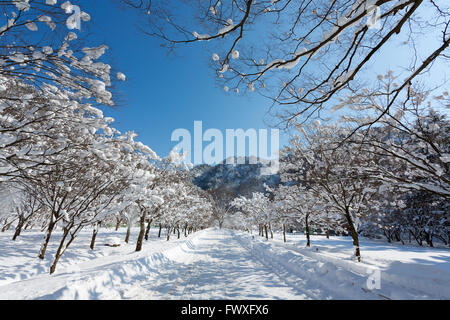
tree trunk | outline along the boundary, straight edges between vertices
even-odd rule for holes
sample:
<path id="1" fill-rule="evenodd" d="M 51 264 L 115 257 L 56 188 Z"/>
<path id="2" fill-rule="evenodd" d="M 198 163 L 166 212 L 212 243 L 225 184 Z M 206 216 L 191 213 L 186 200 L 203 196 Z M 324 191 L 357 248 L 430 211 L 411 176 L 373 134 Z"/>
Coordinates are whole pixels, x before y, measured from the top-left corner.
<path id="1" fill-rule="evenodd" d="M 433 247 L 433 243 L 432 236 L 431 237 L 430 233 L 425 233 L 426 239 L 425 237 L 427 244 L 431 247 Z"/>
<path id="2" fill-rule="evenodd" d="M 51 237 L 53 231 L 55 227 L 55 222 L 51 221 L 48 226 L 44 242 L 40 250 L 39 257 L 39 259 L 43 260 L 45 256 L 46 250 Z"/>
<path id="3" fill-rule="evenodd" d="M 264 224 L 264 228 L 266 240 L 268 240 L 268 230 L 266 229 L 268 229 L 266 224 L 265 226 Z"/>
<path id="4" fill-rule="evenodd" d="M 115 231 L 119 231 L 117 230 L 119 229 L 121 220 L 117 220 L 116 226 L 115 227 Z"/>
<path id="5" fill-rule="evenodd" d="M 180 239 L 180 230 L 178 225 L 177 230 L 177 239 Z"/>
<path id="6" fill-rule="evenodd" d="M 95 243 L 96 237 L 98 233 L 98 228 L 100 227 L 100 223 L 99 222 L 95 228 L 94 228 L 91 240 L 90 247 L 91 250 L 94 250 Z"/>
<path id="7" fill-rule="evenodd" d="M 160 238 L 161 237 L 162 225 L 160 222 L 159 227 L 158 238 Z"/>
<path id="8" fill-rule="evenodd" d="M 15 232 L 12 239 L 14 242 L 16 239 L 20 234 L 25 221 L 25 219 L 21 218 L 19 218 L 18 224 L 15 230 Z"/>
<path id="9" fill-rule="evenodd" d="M 271 226 L 271 224 L 269 224 L 269 230 L 271 235 L 271 239 L 273 239 L 273 232 Z"/>
<path id="10" fill-rule="evenodd" d="M 353 243 L 353 245 L 355 249 L 355 255 L 359 263 L 361 260 L 360 250 L 359 243 L 359 237 L 357 232 L 355 228 L 351 217 L 349 212 L 347 211 L 345 215 L 348 225 L 349 223 L 350 232 L 352 237 Z"/>
<path id="11" fill-rule="evenodd" d="M 143 240 L 145 233 L 145 222 L 146 216 L 147 215 L 143 214 L 140 219 L 140 231 L 138 237 L 135 251 L 141 251 L 142 247 Z"/>
<path id="12" fill-rule="evenodd" d="M 64 229 L 63 236 L 60 242 L 60 244 L 57 251 L 55 255 L 55 257 L 50 269 L 50 274 L 52 274 L 55 272 L 56 268 L 56 266 L 62 254 L 63 246 L 66 238 L 69 232 L 69 230 L 65 228 Z"/>
<path id="13" fill-rule="evenodd" d="M 94 228 L 93 232 L 90 245 L 90 250 L 94 250 L 95 242 L 97 234 L 97 232 Z"/>
<path id="14" fill-rule="evenodd" d="M 148 223 L 147 228 L 145 232 L 145 239 L 147 242 L 149 235 L 150 229 L 151 227 L 152 219 L 150 219 Z"/>
<path id="15" fill-rule="evenodd" d="M 286 244 L 286 228 L 284 223 L 283 225 L 283 239 Z"/>
<path id="16" fill-rule="evenodd" d="M 171 240 L 170 239 L 171 229 L 172 228 L 168 227 L 167 232 L 167 241 Z"/>
<path id="17" fill-rule="evenodd" d="M 423 245 L 422 240 L 420 236 L 420 233 L 419 235 L 415 233 L 414 233 L 410 230 L 409 229 L 410 236 L 412 235 L 418 244 L 421 246 Z"/>
<path id="18" fill-rule="evenodd" d="M 391 240 L 390 233 L 388 231 L 384 230 L 383 229 L 383 233 L 386 238 L 389 244 L 390 242 L 391 244 Z"/>
<path id="19" fill-rule="evenodd" d="M 186 224 L 184 231 L 185 238 L 186 237 L 189 235 L 187 233 L 188 227 Z"/>
<path id="20" fill-rule="evenodd" d="M 309 247 L 310 247 L 310 231 L 308 217 L 307 215 L 305 218 L 305 230 L 307 242 L 306 246 Z"/>
<path id="21" fill-rule="evenodd" d="M 326 233 L 326 238 L 329 239 L 329 235 L 330 237 L 329 232 L 329 231 L 327 228 Z"/>
<path id="22" fill-rule="evenodd" d="M 125 239 L 125 242 L 128 243 L 129 241 L 131 230 L 131 222 L 128 222 L 127 227 L 127 231 Z"/>

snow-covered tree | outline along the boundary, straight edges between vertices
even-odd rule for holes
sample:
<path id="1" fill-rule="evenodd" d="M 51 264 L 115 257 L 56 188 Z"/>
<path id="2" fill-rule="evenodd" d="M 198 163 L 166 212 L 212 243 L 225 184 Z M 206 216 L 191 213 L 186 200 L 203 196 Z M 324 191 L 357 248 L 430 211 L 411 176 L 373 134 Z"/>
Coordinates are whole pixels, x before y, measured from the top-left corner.
<path id="1" fill-rule="evenodd" d="M 326 203 L 318 191 L 314 189 L 310 189 L 298 184 L 292 184 L 292 181 L 284 181 L 285 182 L 289 182 L 285 185 L 281 185 L 274 190 L 270 190 L 274 193 L 274 199 L 273 199 L 275 211 L 278 215 L 277 219 L 281 221 L 283 226 L 283 235 L 285 240 L 285 224 L 294 221 L 299 223 L 304 226 L 306 241 L 306 246 L 310 247 L 311 241 L 310 243 L 311 227 L 320 228 L 325 226 L 327 212 L 325 209 Z M 283 172 L 281 175 L 283 181 Z"/>
<path id="2" fill-rule="evenodd" d="M 40 0 L 12 0 L 10 1 L 3 1 L 0 8 L 4 17 L 2 21 L 4 25 L 0 28 L 0 36 L 6 45 L 2 46 L 0 53 L 1 66 L 0 73 L 3 81 L 16 80 L 33 86 L 39 95 L 42 84 L 49 84 L 67 92 L 75 100 L 83 99 L 108 105 L 113 104 L 111 94 L 106 88 L 111 86 L 112 80 L 110 76 L 111 66 L 99 60 L 107 48 L 106 44 L 89 47 L 86 39 L 77 39 L 82 24 L 86 24 L 90 19 L 90 15 L 68 1 L 60 4 L 56 1 Z M 14 100 L 6 95 L 1 98 L 7 100 Z M 79 14 L 72 14 L 79 9 Z"/>
<path id="3" fill-rule="evenodd" d="M 359 262 L 361 258 L 359 243 L 358 229 L 363 217 L 367 215 L 371 208 L 371 200 L 377 192 L 377 186 L 373 184 L 366 170 L 371 164 L 371 158 L 369 154 L 359 153 L 353 144 L 341 144 L 342 138 L 348 135 L 349 130 L 333 125 L 324 125 L 316 122 L 306 127 L 304 126 L 299 127 L 299 134 L 291 141 L 292 146 L 287 148 L 286 153 L 289 153 L 292 162 L 288 164 L 287 170 L 292 169 L 291 175 L 297 179 L 301 176 L 306 187 L 314 192 L 345 219 L 346 227 L 352 237 L 356 256 Z"/>
<path id="4" fill-rule="evenodd" d="M 269 229 L 272 233 L 271 229 L 271 225 L 276 217 L 273 210 L 272 203 L 268 196 L 260 192 L 253 192 L 252 197 L 248 197 L 241 196 L 236 198 L 232 201 L 231 205 L 239 210 L 244 213 L 250 216 L 253 221 L 254 225 L 259 227 L 259 232 L 261 236 L 265 235 L 266 239 L 268 239 L 268 231 Z"/>
<path id="5" fill-rule="evenodd" d="M 92 104 L 113 105 L 112 94 L 108 89 L 116 78 L 110 78 L 111 66 L 99 60 L 107 49 L 104 45 L 89 47 L 86 39 L 78 40 L 76 30 L 70 31 L 76 22 L 71 14 L 75 8 L 68 0 L 59 6 L 56 1 L 35 0 L 3 1 L 0 7 L 4 16 L 4 24 L 0 29 L 0 36 L 4 44 L 0 50 L 0 182 L 17 176 L 22 169 L 49 166 L 48 157 L 72 146 L 71 133 L 64 129 L 71 128 L 79 122 L 86 124 L 88 118 L 82 115 L 89 114 L 103 118 L 100 110 L 92 107 Z M 89 21 L 90 16 L 81 10 L 80 19 L 83 23 Z M 93 123 L 91 128 L 80 125 L 81 130 L 98 130 L 98 124 Z"/>
<path id="6" fill-rule="evenodd" d="M 437 95 L 433 91 L 409 86 L 408 91 L 408 97 L 400 103 L 393 102 L 390 93 L 391 88 L 397 87 L 397 77 L 390 71 L 385 75 L 379 77 L 379 84 L 377 88 L 371 90 L 364 88 L 348 96 L 335 106 L 336 109 L 345 108 L 359 111 L 366 110 L 368 114 L 364 117 L 358 116 L 352 117 L 344 116 L 342 121 L 352 125 L 354 134 L 348 139 L 354 143 L 359 144 L 361 149 L 372 154 L 378 159 L 375 170 L 372 174 L 388 184 L 394 184 L 403 190 L 420 190 L 448 198 L 450 194 L 450 123 L 443 110 L 450 100 L 447 90 Z M 365 125 L 376 122 L 377 126 L 362 130 Z"/>

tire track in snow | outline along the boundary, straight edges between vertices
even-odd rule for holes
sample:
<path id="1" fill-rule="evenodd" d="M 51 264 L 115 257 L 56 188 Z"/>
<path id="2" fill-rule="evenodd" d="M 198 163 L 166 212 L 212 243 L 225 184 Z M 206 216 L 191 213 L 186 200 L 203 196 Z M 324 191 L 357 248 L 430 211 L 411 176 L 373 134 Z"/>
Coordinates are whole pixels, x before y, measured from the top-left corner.
<path id="1" fill-rule="evenodd" d="M 232 235 L 236 242 L 252 257 L 262 265 L 273 273 L 279 278 L 287 285 L 297 290 L 300 290 L 307 298 L 312 299 L 316 299 L 319 297 L 314 296 L 309 292 L 305 292 L 304 280 L 295 276 L 281 264 L 277 264 L 275 268 L 274 263 L 269 263 L 255 254 L 254 253 L 253 243 L 250 241 L 251 248 L 246 247 L 243 242 L 242 239 L 233 232 Z M 304 282 L 300 284 L 296 284 L 300 281 Z"/>
<path id="2" fill-rule="evenodd" d="M 272 269 L 275 273 L 279 273 L 278 270 L 284 270 L 286 275 L 279 274 L 281 278 L 285 277 L 287 281 L 288 278 L 300 279 L 303 277 L 281 263 L 276 261 L 275 256 L 270 259 L 265 259 L 265 253 L 263 249 L 258 252 L 252 240 L 248 241 L 251 247 L 250 248 L 245 245 L 246 240 L 233 232 L 234 236 L 240 244 L 254 256 L 258 260 L 267 267 Z M 315 299 L 319 298 L 320 299 L 326 298 L 331 299 L 336 299 L 336 294 L 338 294 L 340 299 L 347 299 L 346 294 L 338 292 L 329 286 L 324 286 L 324 284 L 318 283 L 313 278 L 310 284 L 309 279 L 305 278 L 308 283 L 307 287 L 311 289 L 311 284 L 318 288 L 316 292 L 329 292 L 324 296 L 314 297 Z M 392 300 L 388 297 L 356 285 L 352 289 L 354 296 L 359 288 L 360 290 L 365 293 L 368 299 L 379 299 Z M 307 260 L 318 262 L 320 260 L 316 260 L 296 250 L 286 248 L 276 243 L 275 246 L 283 250 L 291 250 L 301 257 L 301 259 L 306 259 L 306 265 L 308 262 Z M 299 285 L 295 285 L 296 288 L 300 288 Z M 285 283 L 292 283 L 290 280 Z"/>
<path id="3" fill-rule="evenodd" d="M 186 253 L 184 254 L 186 258 L 187 259 L 182 259 L 184 264 L 185 266 L 186 264 L 186 269 L 181 276 L 178 277 L 175 281 L 171 287 L 171 288 L 165 295 L 169 296 L 168 297 L 164 299 L 183 299 L 184 292 L 186 287 L 186 279 L 190 279 L 189 275 L 192 274 L 192 271 L 194 267 L 194 260 L 193 253 Z M 195 246 L 195 245 L 190 249 L 195 250 Z"/>
<path id="4" fill-rule="evenodd" d="M 297 286 L 292 287 L 292 279 L 288 281 L 282 276 L 281 272 L 277 271 L 272 265 L 265 263 L 259 259 L 243 246 L 236 238 L 232 232 L 221 230 L 216 233 L 217 241 L 224 243 L 226 242 L 230 243 L 230 240 L 237 244 L 236 248 L 240 248 L 245 255 L 248 255 L 248 260 L 261 266 L 267 271 L 278 279 L 288 287 L 295 289 L 297 291 L 301 291 L 303 297 L 314 298 L 305 292 L 303 288 L 301 289 Z M 192 273 L 182 295 L 182 299 L 192 299 L 194 295 L 197 295 L 194 288 L 199 282 L 202 272 L 201 268 L 195 268 L 195 272 Z M 229 299 L 228 288 L 233 288 L 233 282 L 229 280 L 224 283 L 216 284 L 211 291 L 210 289 L 208 298 L 212 296 L 221 296 Z M 195 298 L 204 299 L 203 294 L 201 294 Z M 222 264 L 233 263 L 230 261 L 223 261 Z M 253 274 L 247 274 L 250 276 Z"/>
<path id="5" fill-rule="evenodd" d="M 283 276 L 284 270 L 275 270 L 272 266 L 264 264 L 241 245 L 231 231 L 214 229 L 205 232 L 188 245 L 188 249 L 178 250 L 166 256 L 174 262 L 144 282 L 142 286 L 152 291 L 146 298 L 161 299 L 183 299 L 187 300 L 200 299 L 301 299 L 315 298 L 306 292 L 304 287 L 292 285 L 292 280 Z"/>
<path id="6" fill-rule="evenodd" d="M 212 295 L 206 296 L 202 294 L 195 293 L 195 290 L 199 285 L 201 278 L 201 274 L 205 272 L 198 264 L 192 263 L 190 269 L 187 273 L 189 276 L 184 287 L 182 292 L 181 299 L 187 300 L 198 299 L 205 300 L 203 299 L 207 299 Z M 220 290 L 220 286 L 216 285 L 213 290 L 210 291 L 210 293 L 221 291 L 223 292 L 225 290 Z M 223 232 L 220 232 L 221 240 L 224 240 L 224 236 Z M 198 259 L 199 262 L 203 259 Z M 225 294 L 226 297 L 226 291 Z"/>

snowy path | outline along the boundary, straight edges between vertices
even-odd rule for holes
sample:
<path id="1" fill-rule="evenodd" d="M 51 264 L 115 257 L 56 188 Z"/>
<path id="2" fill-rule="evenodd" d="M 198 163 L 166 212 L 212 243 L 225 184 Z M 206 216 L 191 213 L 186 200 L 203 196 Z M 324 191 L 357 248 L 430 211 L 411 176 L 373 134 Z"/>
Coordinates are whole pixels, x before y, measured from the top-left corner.
<path id="1" fill-rule="evenodd" d="M 211 228 L 168 242 L 163 238 L 157 237 L 157 230 L 152 231 L 150 241 L 146 242 L 142 252 L 134 252 L 134 244 L 123 244 L 118 248 L 103 247 L 101 240 L 94 252 L 87 252 L 91 233 L 86 232 L 73 249 L 72 256 L 66 256 L 61 268 L 52 276 L 47 274 L 49 260 L 39 262 L 35 255 L 40 241 L 35 241 L 36 247 L 26 248 L 27 241 L 14 243 L 13 249 L 0 255 L 0 276 L 4 276 L 5 285 L 0 284 L 0 299 L 140 299 L 144 300 L 173 299 L 234 299 L 239 300 L 258 299 L 450 299 L 450 273 L 448 269 L 449 255 L 446 250 L 385 246 L 380 248 L 380 243 L 366 242 L 363 251 L 372 257 L 365 262 L 356 263 L 341 252 L 351 255 L 351 242 L 347 239 L 313 239 L 319 245 L 310 248 L 291 240 L 286 244 L 276 240 L 266 241 L 262 238 L 242 232 L 223 229 Z M 420 256 L 420 261 L 387 261 L 393 251 L 397 257 L 403 251 Z M 380 288 L 368 288 L 369 275 L 379 269 Z M 41 234 L 29 233 L 22 236 L 33 239 Z M 20 257 L 12 256 L 9 251 L 22 252 Z M 107 232 L 102 235 L 106 239 L 117 233 Z M 329 242 L 334 251 L 340 248 L 336 253 L 325 246 Z M 348 250 L 341 247 L 350 242 Z M 17 273 L 15 279 L 6 276 Z"/>
<path id="2" fill-rule="evenodd" d="M 260 262 L 247 250 L 242 246 L 232 232 L 225 230 L 208 230 L 197 237 L 189 249 L 172 257 L 177 263 L 176 268 L 169 268 L 147 283 L 142 283 L 136 293 L 127 297 L 134 299 L 274 299 L 307 299 L 312 297 L 306 292 L 290 285 L 289 281 L 276 274 L 273 270 Z"/>

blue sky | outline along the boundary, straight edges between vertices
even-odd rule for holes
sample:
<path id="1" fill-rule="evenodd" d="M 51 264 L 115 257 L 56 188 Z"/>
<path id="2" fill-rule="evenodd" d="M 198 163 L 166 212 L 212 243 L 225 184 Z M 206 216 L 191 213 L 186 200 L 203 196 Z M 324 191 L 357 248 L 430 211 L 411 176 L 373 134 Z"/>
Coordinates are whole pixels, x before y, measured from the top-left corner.
<path id="1" fill-rule="evenodd" d="M 115 127 L 122 131 L 134 130 L 139 136 L 139 140 L 148 145 L 161 156 L 166 155 L 177 143 L 171 141 L 172 131 L 178 128 L 185 128 L 193 133 L 194 121 L 199 120 L 203 121 L 203 130 L 210 128 L 217 128 L 225 134 L 225 129 L 249 128 L 260 129 L 270 127 L 264 123 L 265 114 L 270 105 L 270 101 L 256 94 L 251 96 L 241 96 L 226 92 L 215 84 L 213 72 L 208 66 L 209 53 L 198 45 L 179 47 L 174 55 L 167 56 L 167 50 L 161 47 L 157 41 L 141 33 L 137 30 L 133 15 L 129 11 L 121 12 L 118 7 L 107 0 L 94 1 L 80 0 L 81 8 L 91 15 L 91 21 L 82 25 L 81 33 L 92 32 L 89 36 L 92 42 L 103 43 L 109 46 L 109 59 L 113 68 L 126 74 L 127 81 L 119 84 L 119 105 L 115 110 L 105 109 L 105 114 L 116 119 Z M 281 137 L 280 144 L 287 143 L 287 137 Z"/>

